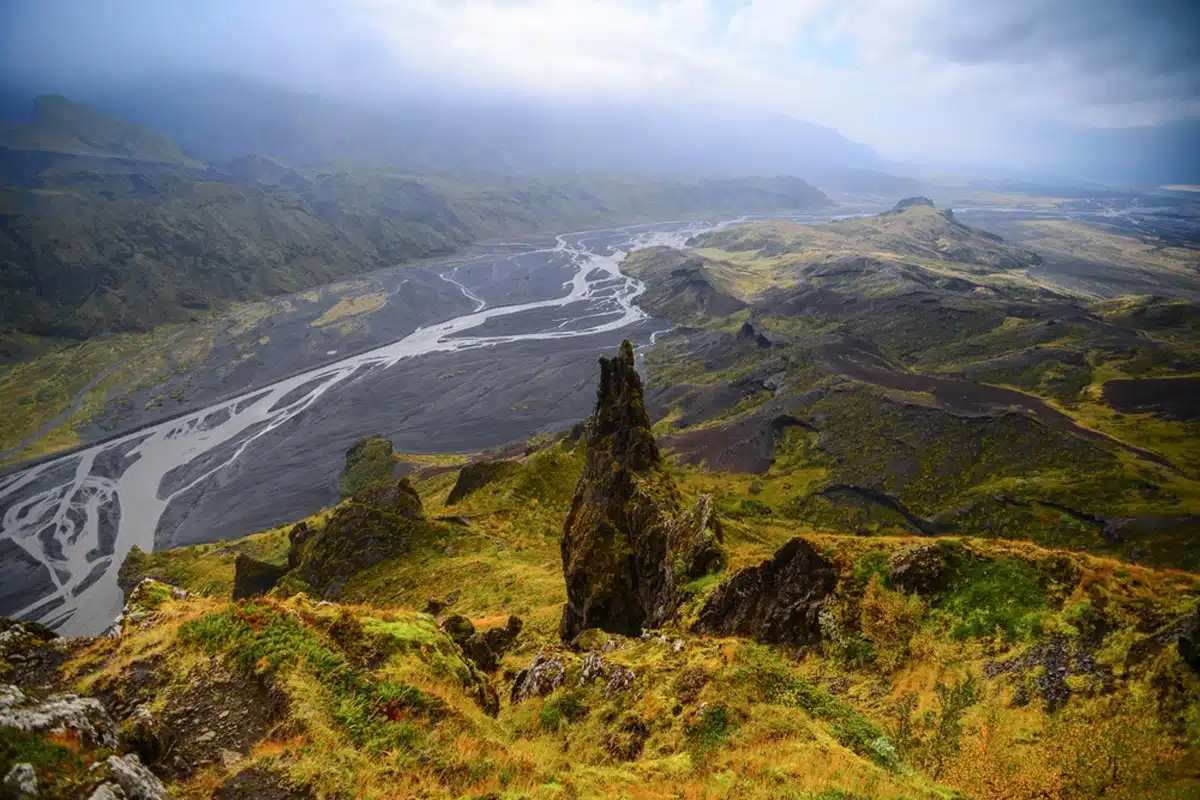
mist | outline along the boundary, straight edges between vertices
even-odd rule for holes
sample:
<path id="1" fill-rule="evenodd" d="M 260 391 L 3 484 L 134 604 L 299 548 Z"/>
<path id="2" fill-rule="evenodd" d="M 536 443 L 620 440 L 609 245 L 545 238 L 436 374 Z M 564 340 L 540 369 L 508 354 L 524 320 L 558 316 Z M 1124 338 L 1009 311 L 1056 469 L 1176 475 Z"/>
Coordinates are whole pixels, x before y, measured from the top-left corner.
<path id="1" fill-rule="evenodd" d="M 6 119 L 27 114 L 32 95 L 59 92 L 166 131 L 197 157 L 221 160 L 261 151 L 298 164 L 361 156 L 422 168 L 513 171 L 544 169 L 623 169 L 720 175 L 811 171 L 819 168 L 952 169 L 980 174 L 1029 174 L 1131 183 L 1200 181 L 1195 142 L 1200 140 L 1200 11 L 1187 2 L 1025 0 L 965 6 L 944 0 L 828 2 L 824 0 L 667 0 L 655 3 L 591 0 L 345 2 L 188 4 L 123 0 L 105 3 L 17 1 L 0 9 L 0 82 Z M 388 148 L 398 129 L 419 145 Z"/>

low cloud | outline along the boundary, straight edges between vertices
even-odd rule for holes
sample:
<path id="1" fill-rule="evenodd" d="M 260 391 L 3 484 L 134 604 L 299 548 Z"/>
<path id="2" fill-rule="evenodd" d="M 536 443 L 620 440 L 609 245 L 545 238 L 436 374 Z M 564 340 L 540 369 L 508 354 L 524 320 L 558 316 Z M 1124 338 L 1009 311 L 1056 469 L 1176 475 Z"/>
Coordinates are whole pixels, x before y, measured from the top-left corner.
<path id="1" fill-rule="evenodd" d="M 1044 130 L 1154 126 L 1200 118 L 1200 8 L 1190 2 L 1115 0 L 1012 0 L 968 3 L 951 0 L 662 0 L 315 0 L 308 2 L 213 0 L 209 2 L 14 0 L 0 9 L 0 68 L 9 82 L 50 88 L 90 81 L 136 81 L 167 72 L 227 72 L 312 91 L 384 99 L 395 93 L 464 92 L 546 98 L 565 103 L 620 100 L 692 102 L 727 111 L 745 105 L 829 125 L 893 158 L 1031 160 L 1045 145 Z"/>

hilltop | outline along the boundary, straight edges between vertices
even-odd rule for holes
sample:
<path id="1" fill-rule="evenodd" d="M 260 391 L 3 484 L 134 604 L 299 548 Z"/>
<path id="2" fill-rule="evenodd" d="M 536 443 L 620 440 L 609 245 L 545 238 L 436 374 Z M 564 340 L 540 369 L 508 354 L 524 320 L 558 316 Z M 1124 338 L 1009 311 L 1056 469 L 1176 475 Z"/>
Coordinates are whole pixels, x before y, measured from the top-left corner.
<path id="1" fill-rule="evenodd" d="M 1185 797 L 1197 760 L 1195 708 L 1200 707 L 1196 576 L 1017 542 L 965 537 L 863 536 L 819 530 L 795 519 L 755 513 L 752 493 L 738 507 L 714 494 L 711 474 L 662 458 L 624 349 L 602 368 L 596 410 L 581 430 L 528 442 L 523 455 L 479 454 L 454 461 L 395 453 L 383 439 L 366 438 L 348 452 L 343 504 L 295 525 L 225 543 L 130 556 L 121 573 L 130 601 L 113 637 L 62 641 L 36 626 L 5 623 L 0 679 L 23 686 L 23 696 L 5 689 L 2 713 L 32 730 L 5 733 L 2 767 L 26 762 L 42 788 L 84 798 L 104 781 L 151 798 L 174 797 L 544 797 L 949 798 Z M 35 714 L 51 713 L 43 693 L 65 688 L 85 698 L 57 700 L 87 713 L 68 724 L 75 738 L 41 738 Z M 596 563 L 624 564 L 643 578 L 629 583 L 602 569 L 588 572 L 589 590 L 576 594 L 577 556 L 586 550 Z M 660 609 L 647 631 L 630 630 L 618 608 Z M 721 553 L 695 562 L 648 555 L 668 541 L 684 546 L 673 553 Z M 716 538 L 671 538 L 681 522 L 690 531 L 720 531 Z M 588 628 L 565 625 L 586 607 Z"/>

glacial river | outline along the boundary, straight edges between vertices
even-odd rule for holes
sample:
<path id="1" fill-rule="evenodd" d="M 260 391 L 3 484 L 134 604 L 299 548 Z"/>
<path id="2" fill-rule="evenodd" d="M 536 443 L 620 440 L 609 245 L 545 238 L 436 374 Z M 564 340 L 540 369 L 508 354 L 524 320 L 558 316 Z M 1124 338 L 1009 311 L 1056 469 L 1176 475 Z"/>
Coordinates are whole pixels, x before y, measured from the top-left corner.
<path id="1" fill-rule="evenodd" d="M 611 232 L 604 247 L 591 249 L 586 234 L 562 235 L 545 254 L 550 262 L 567 263 L 574 271 L 557 297 L 493 306 L 458 278 L 458 270 L 448 269 L 439 276 L 475 305 L 474 311 L 417 330 L 393 343 L 307 371 L 194 412 L 148 427 L 0 478 L 0 542 L 20 547 L 27 570 L 40 579 L 0 613 L 43 622 L 66 634 L 95 635 L 117 616 L 124 600 L 116 582 L 117 569 L 132 546 L 153 550 L 162 517 L 172 502 L 202 486 L 220 493 L 220 476 L 258 444 L 366 372 L 388 370 L 405 361 L 434 353 L 450 353 L 529 342 L 572 339 L 617 331 L 647 318 L 633 302 L 645 289 L 639 281 L 618 271 L 627 250 L 653 244 L 680 244 L 700 227 L 675 224 L 658 229 L 634 228 Z M 521 321 L 529 329 L 492 335 L 471 335 L 479 327 L 507 316 Z"/>

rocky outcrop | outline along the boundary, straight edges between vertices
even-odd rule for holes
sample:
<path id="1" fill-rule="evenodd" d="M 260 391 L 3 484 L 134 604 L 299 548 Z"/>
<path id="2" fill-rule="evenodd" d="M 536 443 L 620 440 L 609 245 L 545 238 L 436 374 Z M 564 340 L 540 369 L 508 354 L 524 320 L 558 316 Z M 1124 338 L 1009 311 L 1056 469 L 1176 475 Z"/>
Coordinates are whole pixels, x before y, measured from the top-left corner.
<path id="1" fill-rule="evenodd" d="M 12 685 L 0 684 L 0 727 L 7 727 L 29 732 L 56 734 L 69 734 L 86 747 L 115 748 L 118 742 L 114 723 L 100 702 L 93 698 L 82 698 L 72 694 L 53 695 L 40 702 L 27 697 L 21 689 Z"/>
<path id="2" fill-rule="evenodd" d="M 925 596 L 933 595 L 944 587 L 948 564 L 943 551 L 935 544 L 909 546 L 897 551 L 888 558 L 888 584 L 893 590 Z"/>
<path id="3" fill-rule="evenodd" d="M 544 651 L 538 653 L 528 667 L 518 674 L 512 686 L 510 696 L 512 702 L 517 703 L 535 697 L 544 697 L 562 685 L 566 674 L 566 668 L 561 658 L 550 658 Z"/>
<path id="4" fill-rule="evenodd" d="M 239 600 L 263 594 L 271 590 L 289 569 L 285 566 L 279 566 L 255 559 L 243 553 L 239 553 L 235 561 L 235 573 L 232 600 Z"/>
<path id="5" fill-rule="evenodd" d="M 392 477 L 398 464 L 393 457 L 393 447 L 390 441 L 376 435 L 359 439 L 346 453 L 345 459 L 346 463 L 342 485 L 342 497 L 353 497 L 374 484 Z"/>
<path id="6" fill-rule="evenodd" d="M 587 628 L 599 628 L 616 634 L 635 635 L 646 627 L 657 627 L 670 619 L 686 596 L 684 584 L 718 567 L 723 561 L 720 526 L 706 497 L 685 512 L 676 485 L 664 469 L 644 406 L 642 382 L 635 368 L 632 345 L 625 340 L 617 358 L 600 358 L 601 374 L 596 407 L 586 426 L 586 459 L 565 524 L 561 551 L 568 598 L 559 627 L 562 640 L 569 642 Z"/>
<path id="7" fill-rule="evenodd" d="M 935 207 L 933 200 L 927 197 L 921 196 L 914 196 L 902 199 L 896 203 L 892 210 L 893 213 L 902 211 L 911 207 L 918 207 L 922 206 L 931 208 Z"/>
<path id="8" fill-rule="evenodd" d="M 523 628 L 523 622 L 519 617 L 510 616 L 505 626 L 492 628 L 486 631 L 477 631 L 469 619 L 461 615 L 451 615 L 441 622 L 441 627 L 459 646 L 465 655 L 484 672 L 491 672 L 498 668 L 500 656 L 509 649 Z"/>
<path id="9" fill-rule="evenodd" d="M 465 466 L 460 470 L 458 477 L 446 500 L 447 505 L 456 504 L 472 493 L 490 484 L 503 479 L 511 474 L 519 468 L 518 464 L 512 461 L 490 460 L 485 460 L 472 463 Z"/>
<path id="10" fill-rule="evenodd" d="M 798 537 L 790 540 L 769 559 L 756 566 L 743 569 L 715 590 L 701 610 L 695 629 L 704 633 L 744 636 L 762 642 L 794 647 L 809 646 L 819 641 L 821 634 L 819 616 L 824 600 L 834 592 L 837 580 L 836 569 L 806 541 Z"/>
<path id="11" fill-rule="evenodd" d="M 352 502 L 335 508 L 322 529 L 300 537 L 295 550 L 289 554 L 289 561 L 297 565 L 287 576 L 301 580 L 326 600 L 338 600 L 347 580 L 356 574 L 387 560 L 408 552 L 431 535 L 430 524 L 422 520 L 414 519 L 377 507 Z"/>
<path id="12" fill-rule="evenodd" d="M 1140 665 L 1167 647 L 1174 646 L 1182 659 L 1196 674 L 1200 675 L 1200 606 L 1194 611 L 1177 618 L 1153 633 L 1133 643 L 1127 654 L 1125 666 L 1129 669 Z"/>
<path id="13" fill-rule="evenodd" d="M 768 349 L 772 347 L 772 342 L 763 334 L 755 329 L 749 321 L 743 323 L 736 337 L 736 342 L 746 341 L 753 342 L 755 346 L 761 349 Z"/>
<path id="14" fill-rule="evenodd" d="M 354 491 L 346 502 L 334 509 L 321 529 L 300 522 L 289 531 L 288 570 L 277 576 L 272 587 L 280 582 L 309 589 L 328 600 L 339 600 L 346 581 L 355 574 L 409 551 L 433 533 L 431 524 L 426 521 L 421 499 L 406 477 L 392 477 L 392 444 L 375 436 L 358 441 L 348 452 L 343 492 Z M 254 588 L 265 586 L 269 565 L 246 563 L 247 569 L 253 568 L 257 577 L 262 579 Z"/>

